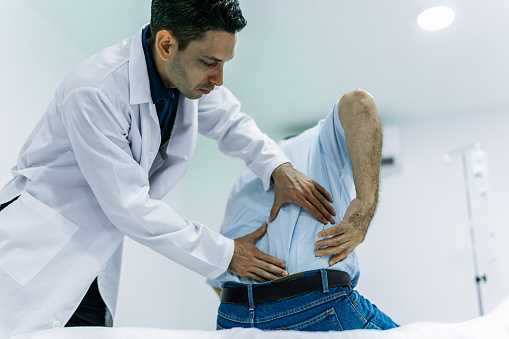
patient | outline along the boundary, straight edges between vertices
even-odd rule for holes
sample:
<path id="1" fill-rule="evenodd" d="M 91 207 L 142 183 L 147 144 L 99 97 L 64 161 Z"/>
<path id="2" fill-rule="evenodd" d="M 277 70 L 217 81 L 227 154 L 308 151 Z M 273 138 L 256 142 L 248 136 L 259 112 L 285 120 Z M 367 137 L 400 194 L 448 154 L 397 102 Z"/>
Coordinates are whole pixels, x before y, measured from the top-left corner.
<path id="1" fill-rule="evenodd" d="M 277 218 L 269 225 L 266 233 L 256 244 L 259 249 L 286 262 L 289 276 L 266 282 L 262 277 L 243 278 L 227 271 L 216 279 L 208 281 L 222 297 L 218 312 L 217 329 L 226 329 L 236 327 L 253 327 L 265 330 L 339 331 L 364 328 L 375 329 L 389 329 L 398 326 L 385 314 L 354 290 L 359 278 L 359 267 L 354 248 L 363 241 L 377 205 L 381 154 L 381 126 L 373 99 L 366 91 L 357 90 L 345 94 L 328 115 L 315 126 L 292 138 L 281 141 L 280 145 L 292 162 L 295 168 L 320 183 L 332 196 L 337 225 L 332 227 L 323 224 L 306 211 L 293 204 L 284 204 Z M 237 181 L 229 198 L 221 233 L 230 238 L 235 238 L 251 233 L 262 225 L 274 200 L 274 190 L 264 191 L 261 181 L 251 171 L 246 170 Z M 318 236 L 339 234 L 342 227 L 344 234 L 319 240 Z"/>

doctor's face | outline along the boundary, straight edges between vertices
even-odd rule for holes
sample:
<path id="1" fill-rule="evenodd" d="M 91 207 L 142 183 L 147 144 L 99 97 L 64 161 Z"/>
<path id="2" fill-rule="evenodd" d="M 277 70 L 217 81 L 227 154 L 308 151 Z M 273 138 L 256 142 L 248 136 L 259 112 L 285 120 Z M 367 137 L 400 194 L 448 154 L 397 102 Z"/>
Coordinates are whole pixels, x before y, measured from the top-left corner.
<path id="1" fill-rule="evenodd" d="M 234 56 L 236 42 L 237 38 L 235 34 L 216 31 L 208 31 L 202 40 L 194 41 L 189 44 L 184 51 L 174 50 L 174 55 L 169 58 L 166 64 L 164 77 L 170 88 L 176 88 L 185 96 L 190 99 L 197 99 L 213 90 L 215 86 L 219 86 L 223 84 L 223 70 L 224 64 Z"/>

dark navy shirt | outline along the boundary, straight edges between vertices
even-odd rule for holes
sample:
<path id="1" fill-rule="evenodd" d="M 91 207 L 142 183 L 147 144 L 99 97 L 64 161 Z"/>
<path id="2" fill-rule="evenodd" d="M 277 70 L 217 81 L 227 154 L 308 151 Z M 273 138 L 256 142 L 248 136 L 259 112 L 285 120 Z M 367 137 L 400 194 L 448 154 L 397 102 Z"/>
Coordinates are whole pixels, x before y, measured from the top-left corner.
<path id="1" fill-rule="evenodd" d="M 180 92 L 176 89 L 167 89 L 162 80 L 158 72 L 154 62 L 151 56 L 147 40 L 150 36 L 149 24 L 142 30 L 142 43 L 145 55 L 148 71 L 152 99 L 156 107 L 161 130 L 161 145 L 169 140 L 175 119 L 177 106 Z"/>

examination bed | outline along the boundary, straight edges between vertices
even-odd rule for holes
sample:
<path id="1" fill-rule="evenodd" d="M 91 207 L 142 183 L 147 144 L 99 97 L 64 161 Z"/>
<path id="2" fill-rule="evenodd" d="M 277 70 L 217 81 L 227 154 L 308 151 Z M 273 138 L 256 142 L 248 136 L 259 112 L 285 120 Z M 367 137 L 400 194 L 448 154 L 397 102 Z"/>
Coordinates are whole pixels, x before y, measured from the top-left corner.
<path id="1" fill-rule="evenodd" d="M 279 331 L 265 332 L 255 329 L 236 329 L 217 331 L 189 330 L 167 330 L 148 328 L 120 327 L 116 328 L 66 328 L 50 329 L 14 337 L 10 339 L 83 339 L 87 338 L 102 339 L 193 339 L 197 338 L 204 339 L 246 339 L 250 338 L 269 339 L 282 339 L 286 338 L 299 339 L 375 339 L 398 338 L 439 339 L 443 338 L 472 339 L 488 339 L 509 338 L 509 295 L 498 304 L 498 306 L 487 315 L 463 322 L 456 323 L 419 322 L 386 331 L 368 330 L 359 330 L 339 332 L 313 332 Z"/>

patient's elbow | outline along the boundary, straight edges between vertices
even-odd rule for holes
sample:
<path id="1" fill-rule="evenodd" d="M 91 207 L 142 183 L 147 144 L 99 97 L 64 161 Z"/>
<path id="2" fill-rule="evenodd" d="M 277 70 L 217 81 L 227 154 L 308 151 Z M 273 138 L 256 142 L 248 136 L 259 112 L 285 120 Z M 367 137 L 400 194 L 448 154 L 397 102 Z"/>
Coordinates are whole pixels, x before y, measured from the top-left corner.
<path id="1" fill-rule="evenodd" d="M 341 121 L 345 119 L 355 118 L 356 121 L 364 121 L 368 120 L 380 122 L 374 98 L 366 91 L 362 89 L 355 89 L 344 94 L 341 98 L 338 104 L 338 114 Z"/>

